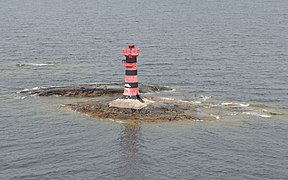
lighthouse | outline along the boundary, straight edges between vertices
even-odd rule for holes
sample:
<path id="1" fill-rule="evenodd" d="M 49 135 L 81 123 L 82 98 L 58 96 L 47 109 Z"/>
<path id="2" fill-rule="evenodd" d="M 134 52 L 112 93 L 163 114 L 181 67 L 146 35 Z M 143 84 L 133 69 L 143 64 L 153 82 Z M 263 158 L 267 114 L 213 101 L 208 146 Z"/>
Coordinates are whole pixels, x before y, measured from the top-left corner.
<path id="1" fill-rule="evenodd" d="M 141 102 L 143 102 L 139 94 L 138 78 L 138 74 L 137 67 L 138 67 L 137 62 L 137 55 L 138 57 L 140 53 L 140 49 L 135 47 L 134 45 L 129 45 L 128 48 L 123 49 L 123 55 L 124 55 L 126 59 L 124 60 L 123 61 L 123 65 L 125 68 L 125 81 L 124 90 L 123 94 L 122 99 L 130 99 L 137 100 Z"/>
<path id="2" fill-rule="evenodd" d="M 152 103 L 154 103 L 155 102 L 151 100 L 147 100 L 146 98 L 142 99 L 139 94 L 138 74 L 137 67 L 138 69 L 137 61 L 137 57 L 138 57 L 140 53 L 140 49 L 135 47 L 134 45 L 129 45 L 128 48 L 124 48 L 123 51 L 123 55 L 125 56 L 125 60 L 123 60 L 123 65 L 125 68 L 125 78 L 124 91 L 122 97 L 116 99 L 109 102 L 109 107 L 123 108 L 136 109 L 141 109 Z"/>

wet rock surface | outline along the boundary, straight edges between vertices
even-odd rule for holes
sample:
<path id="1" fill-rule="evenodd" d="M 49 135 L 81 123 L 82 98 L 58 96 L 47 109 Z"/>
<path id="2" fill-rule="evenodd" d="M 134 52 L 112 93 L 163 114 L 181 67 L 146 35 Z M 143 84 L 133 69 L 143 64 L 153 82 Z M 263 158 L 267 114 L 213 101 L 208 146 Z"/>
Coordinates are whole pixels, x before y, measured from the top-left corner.
<path id="1" fill-rule="evenodd" d="M 185 102 L 173 100 L 167 100 L 159 98 L 151 97 L 146 97 L 144 98 L 155 102 L 150 104 L 146 107 L 141 109 L 121 108 L 115 107 L 109 107 L 109 103 L 116 98 L 98 98 L 94 100 L 86 102 L 76 103 L 66 105 L 65 107 L 73 110 L 90 116 L 91 117 L 99 119 L 120 120 L 126 122 L 154 122 L 177 121 L 186 120 L 199 121 L 203 121 L 198 116 L 194 105 L 190 104 L 189 102 Z"/>
<path id="2" fill-rule="evenodd" d="M 20 94 L 34 95 L 45 96 L 51 96 L 53 95 L 69 97 L 91 97 L 108 96 L 112 96 L 121 95 L 123 92 L 124 88 L 124 84 L 118 83 L 103 83 L 99 84 L 93 83 L 95 84 L 81 84 L 62 86 L 52 87 L 48 87 L 29 89 L 20 91 Z M 154 85 L 139 84 L 140 93 L 152 93 L 162 91 L 168 91 L 173 89 L 166 87 L 162 86 Z"/>

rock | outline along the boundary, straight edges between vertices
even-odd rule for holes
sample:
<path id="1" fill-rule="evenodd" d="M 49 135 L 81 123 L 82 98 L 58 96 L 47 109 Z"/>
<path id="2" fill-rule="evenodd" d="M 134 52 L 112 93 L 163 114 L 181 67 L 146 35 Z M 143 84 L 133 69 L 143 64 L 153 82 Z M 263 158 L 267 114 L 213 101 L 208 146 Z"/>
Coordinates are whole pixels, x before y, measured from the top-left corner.
<path id="1" fill-rule="evenodd" d="M 50 96 L 54 95 L 70 97 L 89 97 L 110 96 L 114 96 L 122 94 L 124 90 L 124 84 L 118 83 L 103 83 L 99 84 L 93 83 L 95 84 L 85 84 L 71 85 L 54 87 L 38 88 L 32 88 L 34 89 L 20 91 L 21 94 L 35 95 L 44 96 Z M 151 93 L 160 91 L 164 91 L 173 90 L 170 88 L 161 86 L 153 85 L 139 84 L 140 93 Z"/>
<path id="2" fill-rule="evenodd" d="M 104 119 L 116 121 L 139 123 L 144 122 L 155 122 L 178 121 L 194 121 L 213 120 L 216 118 L 210 116 L 202 115 L 197 112 L 195 104 L 187 102 L 169 99 L 166 99 L 153 97 L 153 94 L 147 95 L 142 93 L 153 93 L 161 91 L 168 91 L 173 89 L 163 86 L 139 84 L 140 93 L 144 101 L 144 103 L 137 100 L 118 99 L 122 96 L 124 88 L 124 84 L 116 83 L 103 83 L 99 84 L 84 84 L 63 86 L 43 88 L 38 88 L 38 87 L 28 90 L 24 90 L 19 93 L 29 95 L 50 96 L 54 95 L 58 96 L 75 97 L 98 97 L 86 102 L 81 102 L 64 105 L 65 107 L 98 119 Z"/>
<path id="3" fill-rule="evenodd" d="M 107 98 L 98 98 L 94 100 L 86 102 L 76 103 L 66 105 L 66 107 L 75 111 L 88 115 L 93 118 L 102 119 L 116 120 L 128 122 L 155 122 L 174 121 L 187 120 L 198 121 L 201 119 L 197 117 L 197 113 L 195 110 L 195 106 L 187 102 L 178 101 L 174 100 L 168 100 L 157 98 L 150 97 L 146 97 L 145 100 L 151 102 L 144 107 L 139 109 L 129 108 L 115 107 L 109 106 L 109 103 L 115 99 L 111 98 L 112 97 Z"/>

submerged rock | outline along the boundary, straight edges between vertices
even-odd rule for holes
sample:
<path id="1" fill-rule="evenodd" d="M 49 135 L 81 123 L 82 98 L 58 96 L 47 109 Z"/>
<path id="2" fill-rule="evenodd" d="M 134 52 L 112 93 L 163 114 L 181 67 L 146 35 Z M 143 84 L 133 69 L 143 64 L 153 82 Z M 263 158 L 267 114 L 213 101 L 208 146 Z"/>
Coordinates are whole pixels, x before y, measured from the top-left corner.
<path id="1" fill-rule="evenodd" d="M 121 95 L 124 89 L 124 85 L 120 83 L 103 83 L 99 84 L 93 83 L 95 84 L 80 84 L 63 86 L 51 87 L 36 88 L 20 91 L 21 94 L 35 95 L 44 96 L 50 96 L 54 95 L 70 97 L 90 97 L 109 96 Z M 140 93 L 151 93 L 160 91 L 164 91 L 173 90 L 170 88 L 162 86 L 154 85 L 139 84 Z"/>

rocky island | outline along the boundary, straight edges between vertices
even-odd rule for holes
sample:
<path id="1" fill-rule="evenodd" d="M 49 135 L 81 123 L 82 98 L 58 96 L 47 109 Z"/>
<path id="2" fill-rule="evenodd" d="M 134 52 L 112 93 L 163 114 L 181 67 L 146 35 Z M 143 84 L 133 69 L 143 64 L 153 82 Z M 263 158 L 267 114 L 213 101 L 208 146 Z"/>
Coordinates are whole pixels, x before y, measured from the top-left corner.
<path id="1" fill-rule="evenodd" d="M 132 104 L 128 105 L 128 107 L 118 107 L 120 102 L 117 102 L 123 93 L 123 83 L 94 83 L 92 84 L 82 84 L 63 86 L 59 86 L 43 88 L 36 88 L 29 90 L 27 89 L 20 92 L 20 94 L 30 95 L 47 96 L 83 97 L 89 97 L 91 100 L 64 105 L 64 107 L 84 114 L 97 119 L 103 119 L 126 122 L 154 122 L 177 121 L 187 120 L 200 121 L 210 119 L 203 117 L 199 117 L 194 104 L 187 102 L 176 100 L 154 97 L 153 94 L 162 91 L 171 91 L 171 88 L 162 86 L 139 84 L 139 88 L 143 98 L 143 107 L 133 106 L 134 100 L 129 100 Z"/>

